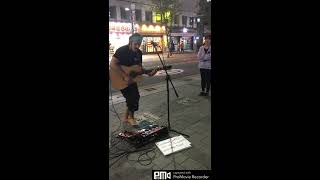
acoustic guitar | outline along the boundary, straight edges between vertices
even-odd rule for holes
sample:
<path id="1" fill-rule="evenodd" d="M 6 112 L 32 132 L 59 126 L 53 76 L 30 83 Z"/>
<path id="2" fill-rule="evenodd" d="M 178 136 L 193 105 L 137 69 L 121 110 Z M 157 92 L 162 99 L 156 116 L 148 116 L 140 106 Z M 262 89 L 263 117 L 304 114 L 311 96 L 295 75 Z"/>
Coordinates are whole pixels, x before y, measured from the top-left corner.
<path id="1" fill-rule="evenodd" d="M 164 70 L 164 68 L 162 67 L 158 67 L 153 69 L 145 70 L 142 69 L 141 66 L 137 65 L 129 66 L 125 66 L 121 65 L 122 70 L 130 77 L 133 79 L 133 82 L 139 82 L 143 80 L 142 74 L 147 74 L 153 71 L 158 72 L 156 71 Z M 121 72 L 118 70 L 110 67 L 109 72 L 111 82 L 111 86 L 115 89 L 120 90 L 125 88 L 129 86 L 128 81 L 123 77 Z M 169 66 L 165 66 L 165 69 L 168 70 L 172 68 L 172 67 L 170 64 Z"/>

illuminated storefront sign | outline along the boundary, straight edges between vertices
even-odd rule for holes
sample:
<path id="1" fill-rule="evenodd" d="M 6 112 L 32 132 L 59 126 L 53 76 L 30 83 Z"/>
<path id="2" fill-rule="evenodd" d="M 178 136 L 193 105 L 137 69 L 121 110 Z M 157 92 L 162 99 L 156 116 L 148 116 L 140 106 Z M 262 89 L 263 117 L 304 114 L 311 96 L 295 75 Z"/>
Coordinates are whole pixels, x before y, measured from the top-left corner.
<path id="1" fill-rule="evenodd" d="M 173 36 L 177 36 L 186 37 L 190 37 L 198 35 L 195 33 L 172 33 L 169 35 Z"/>
<path id="2" fill-rule="evenodd" d="M 131 23 L 127 23 L 115 22 L 109 22 L 109 33 L 130 33 L 131 35 L 131 25 L 132 27 Z"/>
<path id="3" fill-rule="evenodd" d="M 172 20 L 171 16 L 171 12 L 167 11 L 169 12 L 165 12 L 164 15 L 165 16 L 162 16 L 164 21 L 169 21 L 169 23 L 171 18 Z M 154 15 L 153 17 L 153 21 L 156 22 L 161 22 L 161 13 L 156 13 L 155 17 Z"/>
<path id="4" fill-rule="evenodd" d="M 146 33 L 151 34 L 149 33 L 153 34 L 151 33 L 158 34 L 164 34 L 165 32 L 165 26 L 162 26 L 162 27 L 159 25 L 148 25 L 148 26 L 144 24 L 140 26 L 138 25 L 136 25 L 137 31 L 137 32 L 142 33 Z"/>
<path id="5" fill-rule="evenodd" d="M 165 32 L 165 26 L 155 25 L 146 25 L 144 24 L 140 26 L 141 25 L 136 24 L 135 27 L 135 32 L 144 33 L 151 33 L 164 34 Z M 132 27 L 131 23 L 113 22 L 109 22 L 109 33 L 131 33 L 131 27 Z"/>

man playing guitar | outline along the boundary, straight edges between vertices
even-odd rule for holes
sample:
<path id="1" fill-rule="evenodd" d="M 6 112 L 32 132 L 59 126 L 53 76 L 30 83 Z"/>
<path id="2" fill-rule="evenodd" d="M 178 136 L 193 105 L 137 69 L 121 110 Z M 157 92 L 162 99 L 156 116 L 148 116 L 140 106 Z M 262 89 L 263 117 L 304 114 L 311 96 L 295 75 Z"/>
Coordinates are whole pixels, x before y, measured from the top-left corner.
<path id="1" fill-rule="evenodd" d="M 141 44 L 143 38 L 139 33 L 134 33 L 129 39 L 129 44 L 121 47 L 117 49 L 111 60 L 110 64 L 110 68 L 120 73 L 116 76 L 122 76 L 122 79 L 127 82 L 128 86 L 120 90 L 122 94 L 126 100 L 127 109 L 125 114 L 124 121 L 129 123 L 133 126 L 137 126 L 137 122 L 134 118 L 134 112 L 138 110 L 139 106 L 139 102 L 140 96 L 137 84 L 129 74 L 124 71 L 123 67 L 139 66 L 141 69 L 141 71 L 144 71 L 142 64 L 142 53 L 139 48 Z M 156 69 L 146 74 L 153 77 L 156 73 Z"/>

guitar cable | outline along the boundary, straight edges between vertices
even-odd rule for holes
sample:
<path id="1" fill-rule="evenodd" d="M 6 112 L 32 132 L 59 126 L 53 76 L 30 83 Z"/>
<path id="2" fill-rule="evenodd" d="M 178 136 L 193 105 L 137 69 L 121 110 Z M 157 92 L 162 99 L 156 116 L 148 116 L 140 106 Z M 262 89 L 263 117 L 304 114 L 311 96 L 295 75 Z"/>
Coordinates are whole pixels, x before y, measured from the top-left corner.
<path id="1" fill-rule="evenodd" d="M 111 136 L 110 140 L 111 138 L 110 146 L 111 146 L 110 150 L 114 149 L 113 148 L 117 149 L 118 153 L 120 151 L 129 152 L 133 150 L 128 150 L 134 146 L 130 147 L 126 147 L 125 149 L 121 149 L 118 147 L 117 146 L 121 141 L 121 140 L 116 138 L 117 134 L 123 125 L 123 122 L 122 122 L 120 117 L 114 105 L 112 97 L 111 85 L 111 81 L 109 81 L 110 98 L 113 110 L 113 111 L 110 109 L 111 112 L 115 113 L 119 121 L 119 125 L 118 126 L 115 130 L 111 132 Z"/>
<path id="2" fill-rule="evenodd" d="M 112 147 L 119 143 L 120 142 L 114 143 L 115 141 L 115 136 L 116 136 L 115 134 L 119 131 L 122 126 L 122 122 L 120 117 L 114 106 L 114 105 L 113 101 L 112 96 L 111 81 L 109 79 L 109 86 L 110 96 L 109 100 L 111 100 L 111 102 L 113 110 L 109 108 L 109 112 L 110 111 L 114 113 L 115 113 L 119 121 L 119 125 L 116 130 L 112 131 L 111 134 L 110 143 L 111 147 Z"/>
<path id="3" fill-rule="evenodd" d="M 122 141 L 120 140 L 116 140 L 116 133 L 119 131 L 123 124 L 119 115 L 114 105 L 112 97 L 111 81 L 109 79 L 109 86 L 110 96 L 109 100 L 111 100 L 111 103 L 113 110 L 109 108 L 109 111 L 115 113 L 119 121 L 119 125 L 116 130 L 115 130 L 111 132 L 110 142 L 109 155 L 109 161 L 115 159 L 117 159 L 115 161 L 110 164 L 109 165 L 109 169 L 110 168 L 117 162 L 121 159 L 126 156 L 127 160 L 130 161 L 134 161 L 138 162 L 141 166 L 146 166 L 150 165 L 155 158 L 156 156 L 156 148 L 152 147 L 141 149 L 130 150 L 133 146 L 124 148 L 126 149 L 121 149 L 116 146 Z M 129 158 L 129 154 L 141 152 L 143 151 L 145 151 L 139 155 L 137 160 L 133 160 Z M 118 153 L 112 152 L 110 152 L 114 149 L 116 149 L 115 151 Z M 154 153 L 150 157 L 149 153 Z M 109 106 L 110 108 L 110 103 Z"/>

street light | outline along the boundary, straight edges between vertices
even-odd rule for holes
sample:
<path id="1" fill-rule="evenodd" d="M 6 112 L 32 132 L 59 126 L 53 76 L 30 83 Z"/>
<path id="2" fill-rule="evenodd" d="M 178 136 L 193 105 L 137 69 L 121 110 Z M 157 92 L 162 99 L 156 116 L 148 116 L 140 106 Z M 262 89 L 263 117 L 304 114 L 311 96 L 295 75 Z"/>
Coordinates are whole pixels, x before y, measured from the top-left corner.
<path id="1" fill-rule="evenodd" d="M 134 19 L 135 9 L 135 5 L 133 2 L 131 5 L 131 9 L 127 8 L 125 8 L 125 12 L 126 11 L 132 10 L 130 11 L 131 25 L 132 26 L 131 29 L 133 35 L 134 33 Z"/>
<path id="2" fill-rule="evenodd" d="M 199 48 L 203 42 L 203 15 L 199 15 L 199 17 L 197 19 L 197 31 L 198 37 L 197 35 L 198 41 L 196 42 L 198 42 L 197 46 L 197 50 L 199 50 Z M 201 20 L 202 18 L 202 22 Z"/>
<path id="3" fill-rule="evenodd" d="M 134 34 L 134 23 L 135 9 L 135 5 L 133 2 L 131 5 L 131 18 L 132 30 L 132 34 Z"/>

